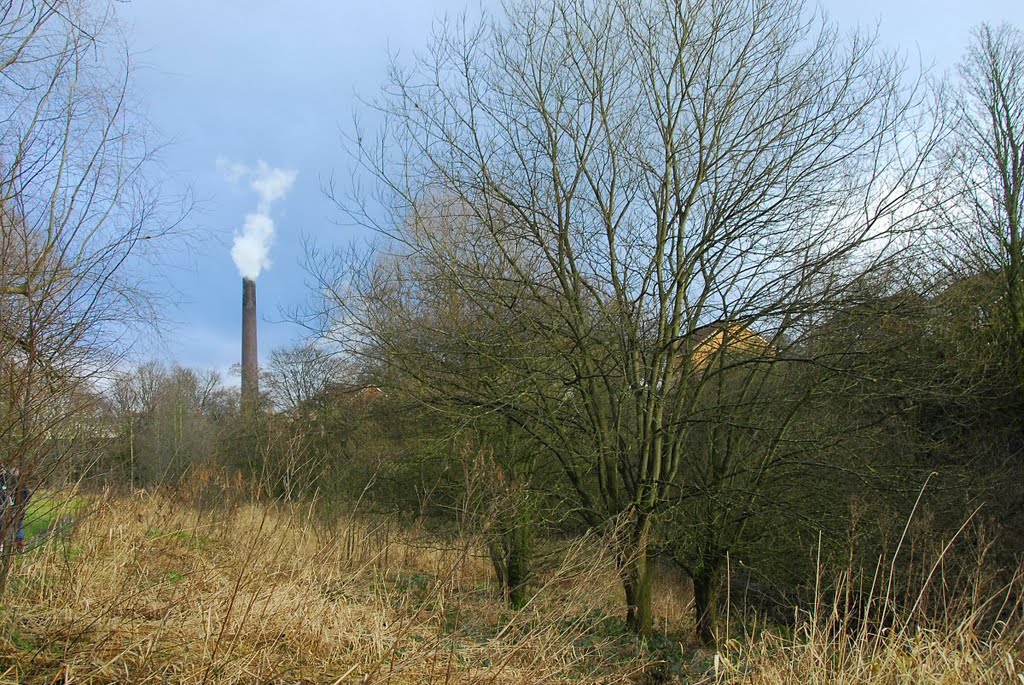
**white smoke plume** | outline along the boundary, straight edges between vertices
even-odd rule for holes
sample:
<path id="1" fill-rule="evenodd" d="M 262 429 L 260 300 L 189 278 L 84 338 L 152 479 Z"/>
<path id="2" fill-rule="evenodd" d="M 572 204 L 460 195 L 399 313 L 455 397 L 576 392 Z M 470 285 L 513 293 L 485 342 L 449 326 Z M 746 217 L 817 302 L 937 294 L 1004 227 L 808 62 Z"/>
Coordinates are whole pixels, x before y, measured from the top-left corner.
<path id="1" fill-rule="evenodd" d="M 243 278 L 256 280 L 263 269 L 270 267 L 269 250 L 273 240 L 275 229 L 274 222 L 270 215 L 272 204 L 286 195 L 296 179 L 297 171 L 269 167 L 262 159 L 253 167 L 219 158 L 217 162 L 218 170 L 230 181 L 236 182 L 246 179 L 259 197 L 256 210 L 246 215 L 241 230 L 235 232 L 231 256 Z"/>

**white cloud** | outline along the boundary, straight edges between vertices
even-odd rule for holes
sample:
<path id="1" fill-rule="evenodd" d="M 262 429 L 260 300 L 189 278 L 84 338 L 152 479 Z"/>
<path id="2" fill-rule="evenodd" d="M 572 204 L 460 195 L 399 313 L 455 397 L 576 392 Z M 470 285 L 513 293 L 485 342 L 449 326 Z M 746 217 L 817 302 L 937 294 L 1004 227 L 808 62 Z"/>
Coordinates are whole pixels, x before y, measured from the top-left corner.
<path id="1" fill-rule="evenodd" d="M 233 183 L 238 182 L 243 177 L 250 173 L 249 168 L 243 164 L 229 160 L 223 156 L 219 156 L 216 160 L 216 167 L 218 171 L 224 178 Z"/>
<path id="2" fill-rule="evenodd" d="M 236 231 L 231 252 L 232 258 L 243 278 L 255 280 L 263 270 L 270 267 L 269 251 L 274 238 L 275 224 L 270 214 L 273 203 L 285 197 L 291 188 L 297 176 L 297 171 L 270 167 L 261 159 L 254 168 L 219 157 L 216 161 L 218 171 L 229 181 L 236 182 L 249 178 L 249 184 L 259 197 L 256 211 L 246 215 L 241 231 Z"/>
<path id="3" fill-rule="evenodd" d="M 232 258 L 242 276 L 254 280 L 258 277 L 262 270 L 270 267 L 269 251 L 274 235 L 274 221 L 266 214 L 254 213 L 246 216 L 241 232 L 236 232 L 234 242 L 231 251 Z"/>
<path id="4" fill-rule="evenodd" d="M 260 207 L 263 213 L 269 212 L 269 208 L 273 202 L 284 197 L 290 189 L 296 178 L 297 172 L 293 170 L 287 170 L 276 168 L 271 168 L 261 160 L 253 174 L 251 186 L 260 196 Z"/>

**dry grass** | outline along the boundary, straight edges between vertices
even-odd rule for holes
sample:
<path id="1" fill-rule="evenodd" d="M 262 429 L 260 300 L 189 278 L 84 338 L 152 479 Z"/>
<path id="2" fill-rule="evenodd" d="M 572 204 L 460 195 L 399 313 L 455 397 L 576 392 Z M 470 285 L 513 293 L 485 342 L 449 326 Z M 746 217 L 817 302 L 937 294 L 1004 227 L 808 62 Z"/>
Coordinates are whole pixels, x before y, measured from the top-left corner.
<path id="1" fill-rule="evenodd" d="M 941 557 L 917 592 L 899 600 L 889 579 L 896 568 L 880 564 L 867 589 L 854 582 L 850 573 L 840 573 L 833 592 L 820 591 L 814 606 L 792 632 L 764 631 L 754 640 L 726 640 L 716 659 L 716 682 L 740 685 L 779 685 L 793 683 L 804 685 L 953 685 L 1024 684 L 1024 578 L 1019 575 L 1003 587 L 984 591 L 985 584 L 975 575 L 970 583 L 950 581 L 934 573 L 942 563 Z M 926 609 L 930 595 L 942 595 L 940 606 Z M 831 602 L 822 598 L 831 593 Z"/>
<path id="2" fill-rule="evenodd" d="M 69 539 L 57 539 L 17 559 L 0 622 L 0 684 L 29 682 L 234 683 L 616 683 L 690 682 L 704 684 L 931 683 L 1024 683 L 1021 655 L 1019 584 L 1004 593 L 996 633 L 981 630 L 982 613 L 994 605 L 976 602 L 938 622 L 894 621 L 883 631 L 849 631 L 836 607 L 824 605 L 800 627 L 787 633 L 761 631 L 755 640 L 727 640 L 717 654 L 672 641 L 689 631 L 689 595 L 667 570 L 655 585 L 661 637 L 648 649 L 622 634 L 621 589 L 599 539 L 578 540 L 546 564 L 531 603 L 519 613 L 505 610 L 496 592 L 487 558 L 474 541 L 462 539 L 443 544 L 422 531 L 356 518 L 329 529 L 313 524 L 305 508 L 231 503 L 203 512 L 168 494 L 142 494 L 133 497 L 96 497 Z"/>
<path id="3" fill-rule="evenodd" d="M 21 557 L 15 569 L 0 642 L 0 659 L 12 666 L 4 676 L 9 682 L 305 682 L 458 683 L 555 682 L 621 682 L 642 671 L 648 661 L 602 621 L 607 612 L 619 613 L 618 583 L 596 540 L 581 541 L 545 574 L 532 603 L 520 613 L 507 612 L 494 593 L 488 563 L 472 542 L 458 541 L 445 548 L 414 532 L 354 520 L 328 531 L 310 524 L 302 508 L 240 506 L 204 514 L 164 495 L 142 495 L 132 498 L 100 498 L 69 540 Z"/>
<path id="4" fill-rule="evenodd" d="M 1024 684 L 1024 673 L 1019 640 L 981 639 L 965 625 L 942 628 L 919 627 L 895 632 L 881 637 L 866 634 L 850 635 L 813 629 L 807 624 L 790 637 L 767 633 L 753 643 L 729 642 L 716 659 L 717 682 L 748 685 L 779 685 L 797 683 L 804 685 L 894 685 L 899 684 L 946 685 Z"/>

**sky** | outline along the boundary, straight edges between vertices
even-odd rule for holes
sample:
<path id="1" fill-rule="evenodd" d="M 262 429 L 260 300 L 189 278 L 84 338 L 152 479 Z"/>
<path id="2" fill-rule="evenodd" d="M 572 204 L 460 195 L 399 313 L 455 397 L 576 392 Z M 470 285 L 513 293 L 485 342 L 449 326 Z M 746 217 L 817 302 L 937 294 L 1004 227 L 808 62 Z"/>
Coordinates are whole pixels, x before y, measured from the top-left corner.
<path id="1" fill-rule="evenodd" d="M 237 383 L 228 370 L 240 357 L 241 271 L 257 276 L 260 360 L 265 364 L 272 349 L 298 342 L 306 332 L 283 315 L 311 297 L 302 266 L 305 242 L 342 246 L 368 238 L 360 229 L 345 225 L 322 189 L 331 177 L 347 183 L 352 169 L 340 143 L 353 118 L 370 114 L 363 101 L 373 98 L 385 80 L 391 58 L 403 63 L 425 49 L 435 20 L 498 5 L 497 0 L 121 0 L 115 4 L 134 67 L 131 88 L 138 113 L 146 119 L 150 139 L 159 142 L 159 171 L 168 197 L 190 193 L 197 203 L 184 222 L 193 238 L 168 253 L 163 275 L 177 305 L 166 315 L 159 354 L 170 364 L 222 371 L 227 382 Z M 902 51 L 941 72 L 954 67 L 969 39 L 970 28 L 981 22 L 1008 22 L 1024 28 L 1024 0 L 826 0 L 823 7 L 842 28 L 879 25 L 881 46 Z"/>

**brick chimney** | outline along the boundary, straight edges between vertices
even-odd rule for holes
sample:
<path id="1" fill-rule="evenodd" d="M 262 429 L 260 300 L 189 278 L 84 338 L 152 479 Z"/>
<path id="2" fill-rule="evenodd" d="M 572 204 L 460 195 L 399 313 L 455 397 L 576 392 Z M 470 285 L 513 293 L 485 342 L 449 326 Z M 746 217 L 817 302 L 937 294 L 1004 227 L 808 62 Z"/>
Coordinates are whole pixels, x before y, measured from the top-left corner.
<path id="1" fill-rule="evenodd" d="M 241 399 L 243 411 L 247 413 L 255 411 L 259 402 L 258 373 L 256 292 L 256 282 L 243 277 L 242 318 L 241 386 Z"/>

